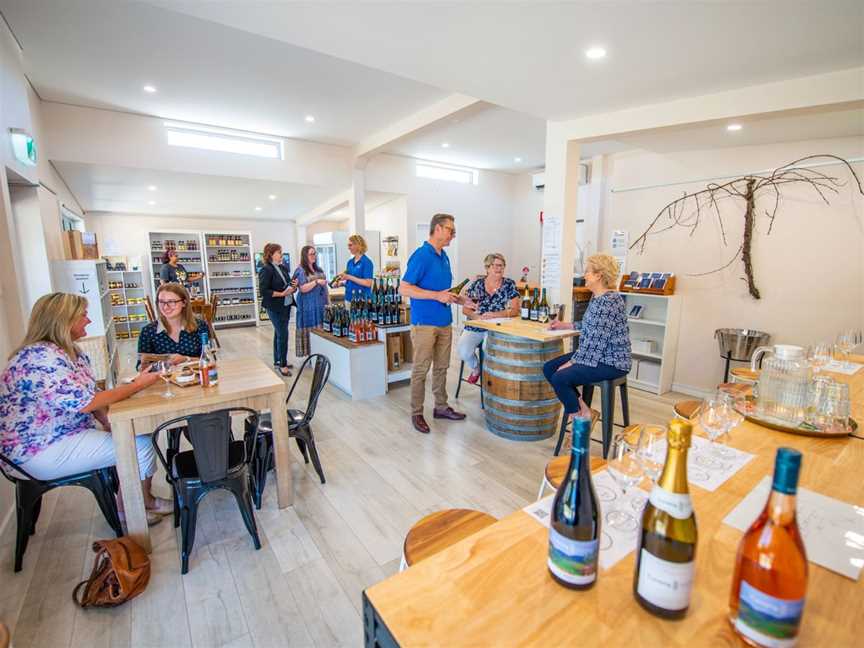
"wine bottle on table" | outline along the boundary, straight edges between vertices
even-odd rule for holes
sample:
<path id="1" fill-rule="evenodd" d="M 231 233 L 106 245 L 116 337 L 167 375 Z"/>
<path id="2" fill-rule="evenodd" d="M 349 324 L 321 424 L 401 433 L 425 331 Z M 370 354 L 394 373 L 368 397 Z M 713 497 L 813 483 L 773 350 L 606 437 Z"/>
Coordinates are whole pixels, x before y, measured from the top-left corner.
<path id="1" fill-rule="evenodd" d="M 531 302 L 529 290 L 527 285 L 526 285 L 522 299 L 520 312 L 522 320 L 530 320 L 530 314 Z"/>
<path id="2" fill-rule="evenodd" d="M 539 305 L 538 290 L 536 287 L 533 292 L 533 297 L 530 308 L 529 315 L 529 319 L 532 321 L 538 321 L 539 315 Z"/>
<path id="3" fill-rule="evenodd" d="M 469 280 L 466 278 L 461 282 L 457 285 L 450 288 L 449 291 L 454 294 L 459 295 L 464 287 L 466 286 Z"/>
<path id="4" fill-rule="evenodd" d="M 542 297 L 539 304 L 538 311 L 538 321 L 544 322 L 548 321 L 549 313 L 549 305 L 547 299 L 546 292 L 546 288 L 542 288 Z"/>
<path id="5" fill-rule="evenodd" d="M 202 349 L 199 364 L 200 378 L 202 387 L 206 388 L 218 385 L 218 374 L 217 363 L 215 355 L 209 341 L 209 335 L 201 334 L 201 345 Z"/>
<path id="6" fill-rule="evenodd" d="M 590 472 L 590 419 L 574 418 L 573 425 L 571 459 L 566 475 L 557 492 L 552 505 L 549 536 L 549 551 L 547 565 L 553 579 L 565 587 L 575 589 L 587 589 L 593 586 L 597 578 L 601 515 Z"/>
<path id="7" fill-rule="evenodd" d="M 739 545 L 731 590 L 729 620 L 735 630 L 745 642 L 757 646 L 784 648 L 796 644 L 805 600 L 808 575 L 807 556 L 796 518 L 796 494 L 802 454 L 794 449 L 782 447 L 776 451 L 772 489 L 764 509 L 744 535 Z"/>
<path id="8" fill-rule="evenodd" d="M 689 607 L 694 574 L 697 527 L 688 488 L 687 475 L 687 453 L 691 444 L 692 428 L 691 423 L 675 418 L 669 423 L 666 459 L 660 476 L 653 488 L 643 511 L 636 555 L 636 566 L 633 585 L 635 598 L 647 610 L 658 616 L 672 619 L 683 618 Z"/>

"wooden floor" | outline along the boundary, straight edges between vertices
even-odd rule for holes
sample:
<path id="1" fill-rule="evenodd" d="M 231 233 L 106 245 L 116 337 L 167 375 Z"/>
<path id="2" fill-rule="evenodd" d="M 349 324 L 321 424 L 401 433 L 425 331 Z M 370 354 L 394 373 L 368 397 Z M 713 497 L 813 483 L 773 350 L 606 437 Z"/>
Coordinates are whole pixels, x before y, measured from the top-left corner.
<path id="1" fill-rule="evenodd" d="M 325 388 L 313 424 L 327 482 L 322 486 L 310 465 L 304 465 L 294 445 L 295 507 L 281 511 L 276 508 L 275 493 L 269 482 L 262 511 L 256 512 L 263 547 L 255 552 L 230 493 L 216 492 L 207 497 L 200 508 L 198 530 L 188 575 L 180 576 L 178 538 L 168 518 L 153 529 L 152 578 L 146 593 L 115 610 L 78 610 L 70 598 L 74 585 L 88 575 L 92 562 L 91 541 L 113 537 L 89 492 L 75 487 L 56 490 L 46 496 L 36 535 L 30 541 L 21 574 L 13 574 L 14 519 L 0 540 L 0 620 L 11 626 L 14 648 L 80 646 L 90 648 L 113 646 L 160 647 L 276 646 L 361 646 L 361 590 L 398 571 L 403 538 L 412 524 L 424 514 L 445 507 L 470 507 L 501 517 L 533 500 L 555 441 L 520 443 L 495 437 L 484 428 L 478 388 L 464 384 L 459 401 L 453 399 L 459 364 L 453 360 L 448 383 L 453 406 L 468 413 L 466 422 L 446 422 L 431 419 L 431 392 L 427 397 L 427 414 L 433 433 L 421 436 L 410 427 L 408 382 L 395 385 L 387 396 L 355 403 L 333 386 Z M 265 326 L 219 332 L 225 356 L 254 353 L 270 362 L 272 329 Z M 665 422 L 678 395 L 668 394 L 660 398 L 631 389 L 630 405 L 632 422 Z M 161 494 L 169 496 L 164 479 L 155 479 Z"/>

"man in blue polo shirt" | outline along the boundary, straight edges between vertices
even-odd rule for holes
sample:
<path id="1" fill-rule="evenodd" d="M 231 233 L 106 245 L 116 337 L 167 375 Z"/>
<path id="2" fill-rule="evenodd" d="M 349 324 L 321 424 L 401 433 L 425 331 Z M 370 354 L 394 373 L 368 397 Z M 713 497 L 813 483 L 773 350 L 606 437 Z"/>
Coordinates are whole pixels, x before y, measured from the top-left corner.
<path id="1" fill-rule="evenodd" d="M 411 398 L 412 424 L 418 432 L 429 434 L 430 428 L 424 417 L 424 402 L 426 377 L 431 364 L 432 368 L 432 389 L 435 401 L 433 417 L 437 419 L 464 420 L 465 414 L 454 411 L 447 403 L 446 376 L 450 360 L 452 337 L 452 323 L 451 304 L 456 303 L 472 308 L 474 304 L 469 299 L 449 292 L 452 282 L 452 274 L 449 259 L 444 249 L 455 237 L 454 216 L 438 213 L 431 219 L 429 239 L 409 258 L 406 272 L 401 281 L 399 290 L 400 294 L 411 299 L 411 336 L 414 354 L 411 381 Z"/>

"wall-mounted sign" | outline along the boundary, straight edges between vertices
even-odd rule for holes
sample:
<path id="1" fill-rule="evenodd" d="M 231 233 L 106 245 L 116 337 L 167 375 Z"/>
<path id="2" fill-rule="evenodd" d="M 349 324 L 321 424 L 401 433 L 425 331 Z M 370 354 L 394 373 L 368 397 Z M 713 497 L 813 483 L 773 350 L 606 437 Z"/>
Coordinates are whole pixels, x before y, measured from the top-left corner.
<path id="1" fill-rule="evenodd" d="M 23 130 L 13 128 L 9 130 L 14 158 L 26 166 L 36 166 L 37 162 L 37 150 L 35 141 L 31 135 Z"/>

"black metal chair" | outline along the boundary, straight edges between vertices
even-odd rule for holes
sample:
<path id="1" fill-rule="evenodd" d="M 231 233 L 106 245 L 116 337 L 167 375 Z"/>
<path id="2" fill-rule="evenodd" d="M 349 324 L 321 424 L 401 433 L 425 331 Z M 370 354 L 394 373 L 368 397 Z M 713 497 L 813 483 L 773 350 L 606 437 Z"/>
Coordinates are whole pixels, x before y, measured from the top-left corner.
<path id="1" fill-rule="evenodd" d="M 92 492 L 107 522 L 118 538 L 124 534 L 119 518 L 115 496 L 119 487 L 119 483 L 114 466 L 49 480 L 40 480 L 35 478 L 4 455 L 0 455 L 0 472 L 15 485 L 16 495 L 16 516 L 17 526 L 14 568 L 15 573 L 21 571 L 25 552 L 31 535 L 35 534 L 36 525 L 41 509 L 42 495 L 55 488 L 65 486 L 80 486 L 86 488 Z"/>
<path id="2" fill-rule="evenodd" d="M 165 470 L 175 495 L 175 528 L 178 523 L 178 508 L 181 531 L 181 574 L 187 574 L 189 557 L 194 544 L 198 506 L 200 502 L 207 493 L 220 488 L 229 490 L 235 497 L 246 527 L 252 537 L 255 550 L 260 549 L 261 545 L 252 509 L 251 492 L 252 481 L 249 467 L 257 448 L 257 433 L 254 429 L 248 440 L 234 441 L 231 431 L 231 413 L 246 411 L 253 420 L 257 417 L 257 411 L 243 407 L 231 407 L 208 413 L 179 417 L 163 423 L 154 430 L 152 440 L 158 458 Z M 158 444 L 160 432 L 183 423 L 193 450 L 178 452 L 174 454 L 169 465 Z"/>
<path id="3" fill-rule="evenodd" d="M 594 386 L 599 386 L 601 390 L 601 409 L 603 458 L 607 457 L 611 441 L 614 422 L 615 398 L 615 388 L 617 387 L 620 391 L 623 425 L 618 427 L 626 427 L 630 425 L 629 408 L 629 402 L 627 388 L 627 379 L 626 375 L 616 379 L 601 381 L 582 386 L 582 398 L 586 405 L 590 407 L 593 399 Z M 566 412 L 562 417 L 558 440 L 555 447 L 554 456 L 559 454 L 565 434 L 567 422 Z"/>
<path id="4" fill-rule="evenodd" d="M 301 366 L 293 382 L 286 401 L 287 406 L 297 385 L 307 366 L 314 361 L 313 372 L 307 404 L 305 411 L 287 408 L 289 436 L 294 438 L 304 458 L 305 463 L 309 463 L 310 458 L 322 484 L 326 483 L 311 426 L 319 398 L 328 380 L 330 371 L 330 363 L 328 358 L 320 354 L 314 354 L 307 357 Z M 274 464 L 274 453 L 271 417 L 269 413 L 264 413 L 259 416 L 257 427 L 258 440 L 257 451 L 252 462 L 252 470 L 254 485 L 253 497 L 257 508 L 261 509 L 262 499 L 268 471 L 272 469 Z M 256 432 L 254 422 L 250 416 L 245 421 L 246 439 Z"/>
<path id="5" fill-rule="evenodd" d="M 480 389 L 481 405 L 481 409 L 485 409 L 485 404 L 483 384 L 483 376 L 484 356 L 483 345 L 481 344 L 479 348 L 479 359 L 480 377 L 476 384 Z M 459 377 L 455 394 L 455 398 L 458 398 L 461 388 L 462 382 L 469 382 L 463 378 L 465 362 L 461 360 L 459 372 Z"/>

